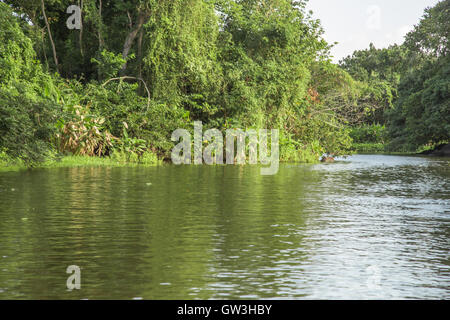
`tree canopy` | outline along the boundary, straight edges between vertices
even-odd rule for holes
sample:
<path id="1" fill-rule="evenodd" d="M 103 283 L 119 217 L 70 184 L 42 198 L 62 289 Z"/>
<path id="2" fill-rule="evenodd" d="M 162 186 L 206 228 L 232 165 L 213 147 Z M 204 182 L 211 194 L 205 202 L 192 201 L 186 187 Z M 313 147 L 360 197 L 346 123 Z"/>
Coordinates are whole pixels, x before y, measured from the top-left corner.
<path id="1" fill-rule="evenodd" d="M 424 18 L 406 38 L 405 43 L 378 50 L 372 45 L 366 50 L 357 51 L 337 65 L 330 62 L 328 43 L 323 40 L 323 30 L 319 22 L 306 9 L 306 1 L 278 0 L 179 0 L 167 1 L 145 0 L 79 0 L 74 3 L 81 8 L 81 29 L 71 29 L 66 26 L 68 6 L 75 4 L 70 0 L 2 0 L 1 5 L 0 36 L 0 82 L 2 104 L 0 112 L 0 147 L 15 155 L 36 159 L 45 152 L 67 152 L 103 156 L 122 150 L 134 150 L 139 154 L 149 151 L 167 159 L 173 146 L 170 135 L 177 128 L 192 128 L 193 121 L 202 120 L 206 127 L 227 128 L 279 128 L 282 160 L 315 161 L 322 153 L 345 154 L 351 152 L 350 127 L 374 123 L 387 125 L 394 148 L 411 148 L 448 139 L 448 65 L 449 0 L 443 1 L 425 11 Z M 23 147 L 34 142 L 14 143 L 22 133 L 16 121 L 19 116 L 29 119 L 29 132 L 40 131 L 39 144 L 46 147 L 25 152 Z"/>

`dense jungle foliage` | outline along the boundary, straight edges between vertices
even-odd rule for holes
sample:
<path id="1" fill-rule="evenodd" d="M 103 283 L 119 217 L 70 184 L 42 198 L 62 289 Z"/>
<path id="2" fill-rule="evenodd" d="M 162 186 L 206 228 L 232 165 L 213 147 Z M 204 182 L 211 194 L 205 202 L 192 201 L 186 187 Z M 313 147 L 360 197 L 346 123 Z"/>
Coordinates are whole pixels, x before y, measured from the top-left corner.
<path id="1" fill-rule="evenodd" d="M 367 50 L 357 51 L 351 56 L 342 60 L 340 64 L 353 78 L 368 84 L 385 99 L 378 100 L 374 111 L 363 121 L 367 125 L 385 125 L 385 136 L 381 137 L 378 142 L 387 142 L 386 150 L 395 151 L 415 151 L 421 148 L 433 147 L 450 141 L 450 64 L 449 56 L 450 48 L 449 44 L 450 32 L 450 0 L 440 2 L 432 8 L 427 8 L 421 21 L 406 35 L 404 44 L 391 46 L 386 49 L 377 49 L 372 46 Z"/>
<path id="2" fill-rule="evenodd" d="M 422 20 L 406 37 L 404 44 L 377 50 L 372 44 L 369 49 L 356 52 L 336 65 L 331 62 L 328 44 L 322 38 L 323 30 L 319 22 L 305 9 L 306 1 L 275 0 L 130 0 L 2 0 L 0 4 L 0 162 L 20 160 L 28 165 L 63 155 L 111 156 L 123 161 L 146 162 L 169 158 L 173 144 L 170 134 L 177 128 L 193 129 L 193 121 L 201 120 L 205 128 L 280 129 L 280 153 L 282 161 L 316 162 L 323 153 L 338 155 L 351 153 L 355 143 L 377 143 L 394 151 L 414 151 L 422 146 L 448 142 L 450 130 L 449 79 L 449 0 L 439 2 L 435 7 L 427 9 Z M 66 9 L 75 2 L 81 9 L 81 29 L 68 29 L 66 22 L 71 14 Z"/>

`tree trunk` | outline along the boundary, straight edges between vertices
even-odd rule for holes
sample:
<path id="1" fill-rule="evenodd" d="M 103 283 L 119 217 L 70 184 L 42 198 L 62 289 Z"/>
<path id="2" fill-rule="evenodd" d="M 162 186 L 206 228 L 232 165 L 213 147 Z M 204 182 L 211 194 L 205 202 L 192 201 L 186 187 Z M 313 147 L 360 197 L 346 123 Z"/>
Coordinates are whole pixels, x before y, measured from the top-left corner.
<path id="1" fill-rule="evenodd" d="M 123 48 L 122 57 L 126 60 L 128 56 L 130 50 L 136 37 L 143 26 L 146 22 L 150 15 L 148 12 L 140 12 L 138 16 L 138 20 L 136 26 L 128 35 L 125 40 L 125 42 Z M 122 75 L 126 71 L 127 65 L 126 61 L 122 67 L 120 74 L 121 73 Z"/>
<path id="2" fill-rule="evenodd" d="M 100 52 L 103 46 L 102 31 L 103 24 L 102 19 L 102 0 L 100 0 L 99 3 L 99 15 L 98 32 L 99 46 L 99 50 Z"/>
<path id="3" fill-rule="evenodd" d="M 83 22 L 81 21 L 80 31 L 79 38 L 80 51 L 82 58 L 84 58 L 83 43 L 82 41 L 83 37 Z M 81 16 L 82 18 L 83 6 L 83 0 L 81 0 L 80 3 L 81 12 Z"/>
<path id="4" fill-rule="evenodd" d="M 48 31 L 50 41 L 52 46 L 53 54 L 54 59 L 55 63 L 58 73 L 60 73 L 58 60 L 55 46 L 51 32 L 50 26 L 45 12 L 45 7 L 44 0 L 41 0 L 41 5 L 42 11 L 47 29 Z"/>
<path id="5" fill-rule="evenodd" d="M 142 27 L 139 34 L 138 43 L 138 54 L 139 78 L 142 78 L 142 49 L 143 35 L 144 31 Z M 142 85 L 140 81 L 139 84 L 139 93 L 142 94 Z"/>
<path id="6" fill-rule="evenodd" d="M 99 1 L 98 16 L 98 49 L 99 55 L 101 52 L 103 47 L 102 32 L 103 23 L 102 22 L 102 0 Z M 101 68 L 97 67 L 97 75 L 99 82 L 101 79 L 101 74 L 100 69 Z"/>

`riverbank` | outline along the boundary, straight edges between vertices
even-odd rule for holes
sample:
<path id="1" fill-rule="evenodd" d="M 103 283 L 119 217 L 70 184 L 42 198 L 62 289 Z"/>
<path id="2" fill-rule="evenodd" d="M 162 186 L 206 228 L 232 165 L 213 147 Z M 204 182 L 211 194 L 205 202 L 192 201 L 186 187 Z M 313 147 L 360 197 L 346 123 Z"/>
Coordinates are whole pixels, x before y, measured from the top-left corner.
<path id="1" fill-rule="evenodd" d="M 434 148 L 427 150 L 425 150 L 419 153 L 421 155 L 425 155 L 441 157 L 450 157 L 450 144 L 444 144 L 441 144 Z"/>
<path id="2" fill-rule="evenodd" d="M 128 159 L 119 156 L 113 157 L 100 157 L 78 156 L 72 156 L 56 157 L 38 164 L 28 165 L 19 160 L 15 160 L 0 158 L 0 172 L 25 170 L 32 168 L 55 168 L 78 167 L 121 167 L 144 166 L 154 166 L 164 163 L 156 157 L 157 156 L 152 154 L 138 159 Z"/>
<path id="3" fill-rule="evenodd" d="M 384 143 L 353 143 L 352 147 L 356 154 L 360 154 L 395 155 L 414 155 L 425 156 L 446 157 L 450 157 L 450 144 L 442 144 L 438 146 L 429 149 L 423 147 L 413 152 L 409 151 L 387 151 Z"/>
<path id="4" fill-rule="evenodd" d="M 94 167 L 134 167 L 138 166 L 147 167 L 159 165 L 165 162 L 159 159 L 155 154 L 149 153 L 139 158 L 127 156 L 123 154 L 116 154 L 115 156 L 105 157 L 75 156 L 54 156 L 49 159 L 39 163 L 27 164 L 19 159 L 13 159 L 9 158 L 4 154 L 0 153 L 0 172 L 11 171 L 17 171 L 31 169 L 54 168 Z M 386 151 L 383 144 L 373 143 L 353 144 L 354 154 L 369 155 L 401 155 L 405 156 L 424 155 L 435 155 L 430 152 L 426 153 L 408 152 L 390 152 Z M 280 161 L 280 163 L 320 163 L 318 158 L 316 162 L 306 161 Z"/>
<path id="5" fill-rule="evenodd" d="M 386 145 L 382 143 L 353 143 L 352 147 L 356 154 L 371 155 L 369 154 L 380 155 L 403 155 L 408 156 L 418 154 L 414 152 L 398 151 L 387 151 L 385 147 Z"/>
<path id="6" fill-rule="evenodd" d="M 353 145 L 353 149 L 358 153 L 373 153 L 380 154 L 385 153 L 385 145 L 382 143 L 354 143 Z"/>

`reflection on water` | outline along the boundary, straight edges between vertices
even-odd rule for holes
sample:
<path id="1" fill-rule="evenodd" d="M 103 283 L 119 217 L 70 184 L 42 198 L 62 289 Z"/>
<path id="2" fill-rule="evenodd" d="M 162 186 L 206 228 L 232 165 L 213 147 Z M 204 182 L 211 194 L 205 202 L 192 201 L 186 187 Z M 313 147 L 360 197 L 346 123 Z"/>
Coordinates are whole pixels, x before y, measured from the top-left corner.
<path id="1" fill-rule="evenodd" d="M 391 156 L 354 156 L 331 164 L 309 165 L 283 165 L 276 176 L 261 176 L 257 166 L 164 166 L 152 168 L 81 168 L 36 170 L 0 173 L 0 298 L 128 299 L 139 298 L 149 299 L 330 298 L 360 299 L 383 298 L 450 298 L 449 236 L 450 228 L 450 161 L 445 159 Z M 81 266 L 81 290 L 68 291 L 66 287 L 66 268 L 70 265 Z"/>

